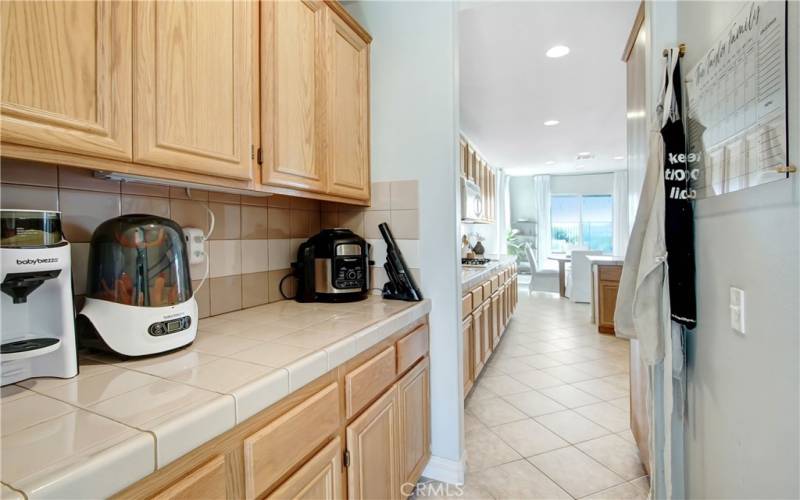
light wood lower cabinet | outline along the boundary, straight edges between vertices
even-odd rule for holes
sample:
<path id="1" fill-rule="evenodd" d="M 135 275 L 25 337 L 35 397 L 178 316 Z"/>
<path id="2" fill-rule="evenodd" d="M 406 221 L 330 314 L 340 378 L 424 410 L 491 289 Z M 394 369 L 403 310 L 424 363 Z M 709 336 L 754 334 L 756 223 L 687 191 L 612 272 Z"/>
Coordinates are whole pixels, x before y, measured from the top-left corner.
<path id="1" fill-rule="evenodd" d="M 484 366 L 488 361 L 493 349 L 493 344 L 490 318 L 491 300 L 489 297 L 481 306 L 482 333 L 481 346 L 482 344 L 481 360 Z"/>
<path id="2" fill-rule="evenodd" d="M 483 329 L 484 325 L 483 318 L 483 311 L 482 306 L 478 306 L 472 313 L 472 321 L 473 339 L 472 343 L 473 367 L 473 378 L 476 379 L 480 374 L 484 366 L 483 357 L 483 353 L 485 349 L 483 342 L 484 334 Z"/>
<path id="3" fill-rule="evenodd" d="M 597 280 L 594 286 L 597 294 L 595 306 L 595 316 L 600 333 L 614 334 L 614 315 L 622 267 L 618 265 L 598 265 L 594 274 L 594 279 Z"/>
<path id="4" fill-rule="evenodd" d="M 350 464 L 348 468 L 348 498 L 354 500 L 385 499 L 399 499 L 400 475 L 399 418 L 397 396 L 397 388 L 393 387 L 347 427 L 347 447 L 350 458 Z"/>
<path id="5" fill-rule="evenodd" d="M 398 382 L 397 387 L 399 426 L 400 462 L 400 475 L 401 485 L 405 483 L 413 483 L 420 475 L 430 456 L 430 385 L 429 360 L 426 358 L 413 369 Z"/>
<path id="6" fill-rule="evenodd" d="M 226 462 L 224 456 L 217 456 L 165 490 L 153 497 L 156 500 L 192 500 L 200 498 L 215 499 L 226 498 Z"/>
<path id="7" fill-rule="evenodd" d="M 0 132 L 2 141 L 50 150 L 85 154 L 97 157 L 131 161 L 132 155 L 132 33 L 132 2 L 96 1 L 69 2 L 59 1 L 2 1 L 0 5 L 0 17 L 2 21 L 2 42 L 0 46 L 2 79 Z"/>
<path id="8" fill-rule="evenodd" d="M 462 322 L 462 341 L 463 345 L 462 349 L 463 359 L 463 383 L 464 397 L 468 394 L 472 387 L 475 376 L 473 372 L 474 359 L 472 351 L 474 338 L 473 331 L 473 323 L 472 316 L 468 315 Z"/>
<path id="9" fill-rule="evenodd" d="M 296 499 L 301 500 L 337 500 L 343 498 L 341 482 L 341 463 L 342 451 L 338 437 L 312 458 L 266 498 L 274 500 Z"/>

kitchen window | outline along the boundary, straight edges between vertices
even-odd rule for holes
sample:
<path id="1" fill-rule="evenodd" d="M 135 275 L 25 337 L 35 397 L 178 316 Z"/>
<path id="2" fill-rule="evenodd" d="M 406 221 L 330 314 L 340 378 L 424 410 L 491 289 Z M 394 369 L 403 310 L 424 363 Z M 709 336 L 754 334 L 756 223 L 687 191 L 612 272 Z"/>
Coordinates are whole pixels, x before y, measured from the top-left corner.
<path id="1" fill-rule="evenodd" d="M 551 200 L 551 250 L 556 253 L 567 252 L 576 249 L 598 250 L 607 253 L 611 253 L 613 245 L 613 204 L 611 195 L 552 195 Z"/>

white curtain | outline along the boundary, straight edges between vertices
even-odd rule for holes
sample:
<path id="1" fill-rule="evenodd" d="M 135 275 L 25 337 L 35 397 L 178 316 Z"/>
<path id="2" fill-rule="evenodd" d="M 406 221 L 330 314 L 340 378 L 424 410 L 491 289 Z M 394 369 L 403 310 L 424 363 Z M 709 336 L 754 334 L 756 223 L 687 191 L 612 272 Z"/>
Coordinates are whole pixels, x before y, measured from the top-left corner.
<path id="1" fill-rule="evenodd" d="M 626 171 L 614 172 L 612 200 L 613 204 L 613 254 L 617 256 L 624 256 L 626 252 L 630 232 L 629 228 L 628 199 L 628 176 Z"/>
<path id="2" fill-rule="evenodd" d="M 497 170 L 496 174 L 497 190 L 498 195 L 496 208 L 497 212 L 495 217 L 497 222 L 496 226 L 498 247 L 497 254 L 508 254 L 508 248 L 506 240 L 506 236 L 511 226 L 510 221 L 510 205 L 509 182 L 509 177 L 504 174 L 501 170 Z"/>
<path id="3" fill-rule="evenodd" d="M 533 176 L 533 194 L 537 217 L 537 246 L 536 253 L 537 263 L 540 269 L 548 263 L 548 257 L 550 254 L 551 231 L 550 216 L 550 198 L 551 192 L 549 175 Z"/>

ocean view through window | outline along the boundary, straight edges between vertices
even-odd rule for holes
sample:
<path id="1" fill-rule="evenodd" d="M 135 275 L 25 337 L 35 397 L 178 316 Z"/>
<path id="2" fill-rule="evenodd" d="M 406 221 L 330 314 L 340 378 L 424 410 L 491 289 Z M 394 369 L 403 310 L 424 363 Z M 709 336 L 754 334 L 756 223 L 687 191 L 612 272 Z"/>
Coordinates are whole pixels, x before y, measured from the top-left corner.
<path id="1" fill-rule="evenodd" d="M 568 252 L 574 249 L 598 250 L 608 254 L 612 251 L 613 243 L 613 207 L 611 195 L 552 195 L 551 200 L 551 248 L 554 253 Z"/>

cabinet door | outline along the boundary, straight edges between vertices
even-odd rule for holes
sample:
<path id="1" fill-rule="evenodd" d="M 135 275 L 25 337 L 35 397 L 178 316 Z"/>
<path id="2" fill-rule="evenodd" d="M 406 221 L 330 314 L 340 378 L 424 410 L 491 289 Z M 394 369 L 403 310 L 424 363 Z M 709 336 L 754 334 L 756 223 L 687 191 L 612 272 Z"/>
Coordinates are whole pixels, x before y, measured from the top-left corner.
<path id="1" fill-rule="evenodd" d="M 400 464 L 401 470 L 400 479 L 402 484 L 409 483 L 414 484 L 419 477 L 429 457 L 430 435 L 429 363 L 427 356 L 397 383 L 400 445 Z"/>
<path id="2" fill-rule="evenodd" d="M 502 326 L 500 323 L 500 297 L 499 293 L 493 294 L 491 299 L 492 301 L 491 316 L 490 320 L 492 324 L 492 328 L 494 335 L 493 345 L 496 348 L 500 341 L 500 338 L 503 332 L 502 330 Z"/>
<path id="3" fill-rule="evenodd" d="M 175 500 L 184 499 L 189 500 L 198 498 L 221 499 L 226 497 L 226 467 L 225 456 L 216 456 L 208 462 L 195 470 L 185 477 L 165 490 L 153 497 L 153 500 Z"/>
<path id="4" fill-rule="evenodd" d="M 482 307 L 482 364 L 486 364 L 493 350 L 493 336 L 491 328 L 490 314 L 491 304 L 491 299 L 487 298 Z"/>
<path id="5" fill-rule="evenodd" d="M 200 1 L 166 2 L 133 2 L 136 28 L 134 90 L 134 161 L 181 170 L 239 179 L 251 179 L 252 47 L 252 7 L 250 3 L 232 0 L 210 2 Z"/>
<path id="6" fill-rule="evenodd" d="M 463 345 L 463 374 L 464 396 L 466 396 L 471 388 L 474 380 L 472 347 L 473 341 L 473 325 L 472 316 L 468 315 L 462 323 Z"/>
<path id="7" fill-rule="evenodd" d="M 290 499 L 297 500 L 337 500 L 342 498 L 341 477 L 341 457 L 342 453 L 339 438 L 337 438 L 320 451 L 268 496 L 269 499 L 280 500 Z"/>
<path id="8" fill-rule="evenodd" d="M 479 306 L 472 314 L 472 319 L 473 323 L 472 327 L 473 331 L 473 368 L 474 366 L 473 378 L 477 379 L 483 368 L 483 353 L 485 349 L 483 345 L 483 315 L 482 308 Z"/>
<path id="9" fill-rule="evenodd" d="M 261 17 L 261 104 L 263 162 L 262 171 L 262 183 L 317 192 L 325 191 L 325 166 L 323 157 L 321 116 L 325 89 L 324 59 L 325 31 L 325 8 L 321 1 L 260 1 Z"/>
<path id="10" fill-rule="evenodd" d="M 396 385 L 368 408 L 346 428 L 347 448 L 350 454 L 350 464 L 348 468 L 348 500 L 374 499 L 396 499 L 400 497 L 399 436 L 398 429 L 397 387 Z"/>
<path id="11" fill-rule="evenodd" d="M 0 126 L 2 141 L 55 150 L 130 161 L 132 155 L 132 101 L 131 78 L 132 23 L 130 2 L 94 1 L 71 2 L 57 1 L 2 1 L 0 5 L 0 16 L 2 20 L 2 99 L 2 121 Z"/>
<path id="12" fill-rule="evenodd" d="M 329 104 L 326 124 L 327 134 L 327 153 L 328 193 L 358 199 L 370 199 L 369 146 L 369 104 L 368 100 L 369 78 L 368 69 L 369 45 L 357 35 L 347 24 L 327 8 L 328 24 L 327 68 L 329 72 L 327 80 L 327 99 Z"/>
<path id="13" fill-rule="evenodd" d="M 618 282 L 610 281 L 600 281 L 598 288 L 599 299 L 598 306 L 598 331 L 602 333 L 614 333 L 614 314 L 616 305 L 616 301 L 618 289 Z"/>

